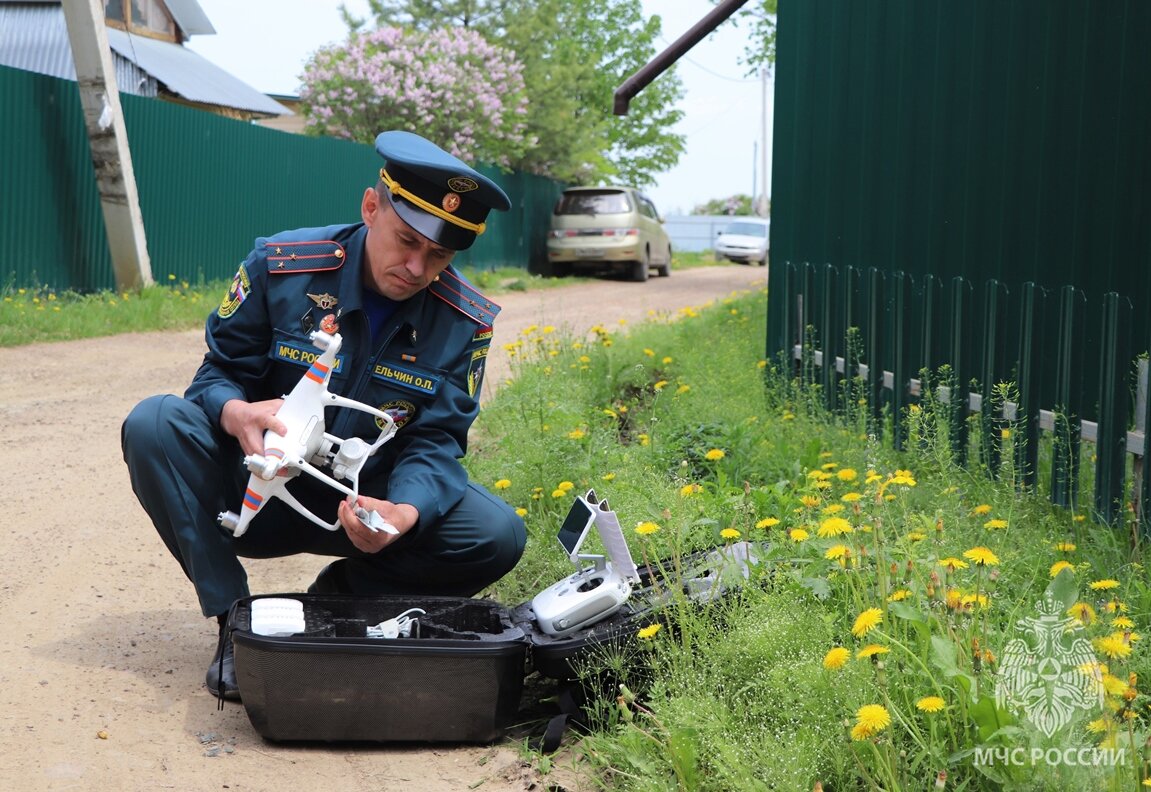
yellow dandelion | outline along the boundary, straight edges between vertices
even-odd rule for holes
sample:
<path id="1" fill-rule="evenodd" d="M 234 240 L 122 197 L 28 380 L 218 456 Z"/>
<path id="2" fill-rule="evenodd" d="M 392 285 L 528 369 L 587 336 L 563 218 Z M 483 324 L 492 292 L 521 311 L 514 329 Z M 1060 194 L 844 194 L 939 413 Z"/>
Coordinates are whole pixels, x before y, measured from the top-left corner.
<path id="1" fill-rule="evenodd" d="M 662 625 L 658 623 L 656 623 L 643 628 L 638 631 L 638 637 L 642 639 L 649 640 L 653 638 L 661 629 Z"/>
<path id="2" fill-rule="evenodd" d="M 726 455 L 723 450 L 714 448 L 707 451 L 704 458 L 709 461 L 718 461 L 723 459 Z"/>
<path id="3" fill-rule="evenodd" d="M 865 659 L 875 657 L 881 654 L 885 654 L 890 651 L 888 647 L 878 644 L 870 644 L 861 648 L 856 655 L 857 659 Z"/>
<path id="4" fill-rule="evenodd" d="M 999 559 L 989 548 L 982 546 L 977 546 L 963 553 L 964 557 L 981 566 L 993 566 L 999 564 Z"/>
<path id="5" fill-rule="evenodd" d="M 891 602 L 897 602 L 902 601 L 912 596 L 913 593 L 907 589 L 898 589 L 890 594 L 887 599 Z"/>
<path id="6" fill-rule="evenodd" d="M 845 508 L 843 504 L 839 503 L 834 503 L 826 506 L 822 509 L 821 513 L 825 515 L 833 515 L 842 512 Z"/>
<path id="7" fill-rule="evenodd" d="M 603 481 L 608 482 L 612 481 L 616 478 L 616 474 L 613 472 L 609 472 L 600 477 Z"/>
<path id="8" fill-rule="evenodd" d="M 853 741 L 860 741 L 865 740 L 872 736 L 870 731 L 863 723 L 855 723 L 850 730 L 850 736 Z"/>
<path id="9" fill-rule="evenodd" d="M 926 534 L 922 532 L 916 531 L 912 531 L 904 535 L 906 539 L 911 542 L 918 542 L 926 539 Z"/>
<path id="10" fill-rule="evenodd" d="M 799 543 L 807 540 L 810 536 L 808 532 L 801 528 L 797 528 L 789 530 L 789 537 L 793 542 Z"/>
<path id="11" fill-rule="evenodd" d="M 1111 579 L 1095 580 L 1088 585 L 1093 590 L 1097 591 L 1102 590 L 1108 590 L 1116 588 L 1120 585 L 1117 580 Z"/>
<path id="12" fill-rule="evenodd" d="M 825 553 L 825 559 L 832 560 L 842 559 L 849 555 L 850 551 L 848 547 L 842 544 L 838 544 L 828 549 Z"/>
<path id="13" fill-rule="evenodd" d="M 861 612 L 856 619 L 851 630 L 854 637 L 861 637 L 869 632 L 883 622 L 883 613 L 880 608 L 872 607 Z"/>
<path id="14" fill-rule="evenodd" d="M 730 528 L 724 528 L 720 533 L 721 537 L 725 539 L 737 539 L 741 537 L 741 532 L 737 529 L 729 527 Z"/>
<path id="15" fill-rule="evenodd" d="M 769 517 L 767 518 L 763 518 L 756 522 L 755 527 L 760 529 L 773 527 L 779 524 L 780 520 L 774 517 Z"/>
<path id="16" fill-rule="evenodd" d="M 842 468 L 836 472 L 836 477 L 841 481 L 845 483 L 855 481 L 858 477 L 857 471 L 851 468 Z"/>
<path id="17" fill-rule="evenodd" d="M 838 467 L 838 463 L 834 462 L 828 462 L 821 465 L 821 469 L 825 471 L 829 471 L 833 470 Z"/>
<path id="18" fill-rule="evenodd" d="M 1004 529 L 1008 527 L 1008 521 L 1001 519 L 991 519 L 984 523 L 984 527 L 988 529 Z"/>
<path id="19" fill-rule="evenodd" d="M 653 349 L 647 348 L 643 348 L 643 354 L 648 357 L 654 357 L 655 353 Z"/>
<path id="20" fill-rule="evenodd" d="M 570 439 L 577 440 L 583 439 L 586 435 L 586 432 L 582 429 L 577 428 L 567 433 L 567 437 Z"/>
<path id="21" fill-rule="evenodd" d="M 860 493 L 856 492 L 849 492 L 841 496 L 841 501 L 851 503 L 859 501 L 862 497 Z"/>
<path id="22" fill-rule="evenodd" d="M 521 507 L 516 507 L 515 512 L 519 517 L 524 518 L 528 513 L 528 509 Z"/>
<path id="23" fill-rule="evenodd" d="M 1071 542 L 1065 542 L 1059 542 L 1054 545 L 1054 549 L 1061 552 L 1073 552 L 1077 549 L 1077 545 Z"/>
<path id="24" fill-rule="evenodd" d="M 830 670 L 836 670 L 841 668 L 847 663 L 850 658 L 850 651 L 843 647 L 836 646 L 827 652 L 823 660 L 823 668 Z"/>
<path id="25" fill-rule="evenodd" d="M 698 494 L 702 489 L 701 485 L 695 483 L 691 483 L 680 488 L 680 497 L 689 497 Z"/>
<path id="26" fill-rule="evenodd" d="M 558 489 L 568 492 L 574 489 L 574 483 L 570 481 L 565 480 L 560 482 L 557 486 Z"/>
<path id="27" fill-rule="evenodd" d="M 552 491 L 551 496 L 556 499 L 562 498 L 566 496 L 567 492 L 562 489 L 556 489 Z"/>
<path id="28" fill-rule="evenodd" d="M 948 557 L 943 559 L 938 560 L 937 564 L 948 569 L 948 571 L 954 571 L 958 569 L 966 569 L 969 565 L 963 560 L 953 557 Z"/>
<path id="29" fill-rule="evenodd" d="M 935 713 L 944 709 L 946 703 L 943 698 L 936 696 L 929 696 L 919 699 L 916 703 L 916 708 L 923 712 L 930 713 Z"/>
<path id="30" fill-rule="evenodd" d="M 822 501 L 817 496 L 809 495 L 803 495 L 800 500 L 803 505 L 808 508 L 813 508 L 819 505 Z"/>
<path id="31" fill-rule="evenodd" d="M 1132 620 L 1125 616 L 1119 616 L 1111 621 L 1111 625 L 1119 629 L 1131 629 L 1135 626 Z"/>
<path id="32" fill-rule="evenodd" d="M 989 514 L 993 508 L 988 504 L 980 504 L 973 508 L 972 513 L 978 516 L 983 516 Z"/>
<path id="33" fill-rule="evenodd" d="M 502 490 L 506 489 L 510 487 L 512 483 L 509 479 L 504 478 L 497 480 L 494 484 L 494 488 L 498 490 Z"/>
<path id="34" fill-rule="evenodd" d="M 681 395 L 688 392 L 691 389 L 690 385 L 684 384 L 679 386 L 676 390 L 676 395 Z"/>
<path id="35" fill-rule="evenodd" d="M 869 733 L 873 735 L 883 730 L 889 726 L 892 721 L 888 712 L 883 706 L 875 704 L 865 705 L 858 710 L 856 716 L 858 724 L 864 726 L 868 729 Z"/>
<path id="36" fill-rule="evenodd" d="M 829 517 L 821 522 L 817 532 L 820 537 L 824 538 L 838 536 L 843 534 L 852 532 L 853 529 L 849 521 L 840 517 Z"/>
<path id="37" fill-rule="evenodd" d="M 1092 642 L 1096 650 L 1113 660 L 1128 657 L 1131 652 L 1131 647 L 1128 641 L 1124 639 L 1123 633 L 1115 633 L 1110 635 L 1094 639 Z"/>
<path id="38" fill-rule="evenodd" d="M 1073 565 L 1067 561 L 1061 560 L 1052 565 L 1049 572 L 1050 577 L 1054 578 L 1061 572 L 1064 570 L 1068 570 L 1073 573 L 1074 569 Z"/>
<path id="39" fill-rule="evenodd" d="M 653 384 L 653 390 L 657 391 L 657 392 L 662 390 L 668 384 L 668 380 L 660 380 Z"/>
<path id="40" fill-rule="evenodd" d="M 1100 718 L 1089 722 L 1085 727 L 1088 732 L 1096 734 L 1106 732 L 1108 728 L 1107 720 Z"/>
<path id="41" fill-rule="evenodd" d="M 1091 625 L 1098 619 L 1095 611 L 1092 606 L 1086 603 L 1078 602 L 1068 609 L 1067 614 L 1073 617 L 1079 621 L 1084 625 Z"/>
<path id="42" fill-rule="evenodd" d="M 1109 673 L 1104 672 L 1102 680 L 1102 686 L 1106 694 L 1110 696 L 1121 696 L 1126 692 L 1129 687 L 1126 682 Z"/>
<path id="43" fill-rule="evenodd" d="M 643 521 L 638 523 L 635 529 L 636 533 L 643 535 L 650 535 L 660 530 L 660 527 L 656 523 L 649 521 Z"/>

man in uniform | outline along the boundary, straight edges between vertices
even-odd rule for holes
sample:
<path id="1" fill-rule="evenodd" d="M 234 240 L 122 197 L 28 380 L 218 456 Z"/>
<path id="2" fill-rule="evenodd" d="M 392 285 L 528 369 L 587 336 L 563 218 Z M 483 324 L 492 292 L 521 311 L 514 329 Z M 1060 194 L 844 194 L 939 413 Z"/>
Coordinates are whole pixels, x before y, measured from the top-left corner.
<path id="1" fill-rule="evenodd" d="M 423 138 L 404 131 L 379 134 L 375 146 L 385 162 L 377 184 L 364 190 L 360 223 L 290 231 L 260 239 L 240 267 L 224 300 L 206 323 L 207 354 L 184 396 L 152 396 L 135 407 L 122 426 L 122 447 L 134 491 L 166 545 L 194 585 L 203 614 L 220 622 L 220 638 L 206 678 L 209 691 L 223 698 L 238 699 L 231 642 L 223 626 L 233 601 L 249 595 L 246 572 L 238 557 L 264 558 L 306 553 L 339 557 L 320 572 L 309 592 L 472 596 L 510 571 L 521 556 L 525 541 L 524 523 L 507 504 L 470 481 L 461 464 L 469 428 L 478 413 L 481 379 L 498 307 L 473 289 L 450 265 L 455 251 L 467 249 L 483 231 L 489 210 L 509 210 L 511 201 L 496 183 Z M 361 471 L 358 504 L 309 476 L 299 476 L 288 485 L 292 496 L 318 516 L 340 524 L 343 530 L 325 531 L 277 499 L 267 502 L 240 538 L 218 525 L 219 513 L 240 507 L 249 475 L 242 457 L 264 452 L 264 431 L 286 432 L 274 413 L 317 354 L 309 335 L 317 329 L 344 338 L 329 387 L 332 392 L 374 406 L 393 417 L 399 431 L 372 456 Z M 373 440 L 382 430 L 375 417 L 359 410 L 337 409 L 327 414 L 331 434 Z M 376 513 L 399 532 L 371 531 L 355 513 L 354 506 Z"/>

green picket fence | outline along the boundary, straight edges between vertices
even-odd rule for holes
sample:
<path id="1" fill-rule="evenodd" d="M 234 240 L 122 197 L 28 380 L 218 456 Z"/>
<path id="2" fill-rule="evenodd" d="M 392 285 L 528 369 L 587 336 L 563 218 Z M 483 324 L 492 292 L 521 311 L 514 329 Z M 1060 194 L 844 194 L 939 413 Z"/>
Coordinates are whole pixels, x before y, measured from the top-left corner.
<path id="1" fill-rule="evenodd" d="M 908 444 L 908 414 L 930 394 L 940 406 L 954 462 L 967 466 L 973 449 L 991 475 L 1002 468 L 1005 431 L 1010 438 L 1011 460 L 1022 485 L 1037 489 L 1041 465 L 1050 471 L 1046 484 L 1053 504 L 1075 508 L 1089 505 L 1099 520 L 1116 525 L 1132 503 L 1144 530 L 1151 528 L 1151 476 L 1142 475 L 1151 402 L 1147 397 L 1147 349 L 1151 339 L 1139 337 L 1130 300 L 1113 291 L 1093 299 L 1073 285 L 1053 290 L 1029 282 L 1012 287 L 993 279 L 978 285 L 961 277 L 947 279 L 867 268 L 773 262 L 772 285 L 775 334 L 769 340 L 769 351 L 782 360 L 803 387 L 817 387 L 825 407 L 844 416 L 863 412 L 869 431 L 902 450 Z M 1082 442 L 1094 442 L 1092 503 L 1081 505 Z M 980 425 L 975 442 L 970 431 L 973 414 Z M 1040 448 L 1050 447 L 1050 459 L 1040 459 Z"/>

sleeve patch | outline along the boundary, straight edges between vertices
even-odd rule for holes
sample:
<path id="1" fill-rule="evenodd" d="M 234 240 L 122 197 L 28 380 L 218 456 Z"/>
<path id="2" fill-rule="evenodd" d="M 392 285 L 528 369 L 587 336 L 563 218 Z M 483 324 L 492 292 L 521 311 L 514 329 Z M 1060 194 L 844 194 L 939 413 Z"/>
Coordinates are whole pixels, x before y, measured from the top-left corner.
<path id="1" fill-rule="evenodd" d="M 241 264 L 232 282 L 228 292 L 223 299 L 216 314 L 222 319 L 226 319 L 234 314 L 251 293 L 251 284 L 245 266 Z"/>

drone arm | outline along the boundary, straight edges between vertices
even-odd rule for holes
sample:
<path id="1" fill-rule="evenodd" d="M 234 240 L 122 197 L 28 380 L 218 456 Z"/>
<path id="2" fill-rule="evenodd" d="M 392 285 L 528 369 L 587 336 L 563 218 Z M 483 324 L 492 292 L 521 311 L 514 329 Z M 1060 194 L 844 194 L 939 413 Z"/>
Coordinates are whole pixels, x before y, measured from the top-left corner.
<path id="1" fill-rule="evenodd" d="M 324 398 L 334 405 L 356 410 L 370 414 L 385 422 L 385 427 L 378 438 L 371 446 L 369 450 L 369 455 L 394 436 L 396 429 L 394 419 L 387 413 L 358 401 L 325 391 Z"/>
<path id="2" fill-rule="evenodd" d="M 337 530 L 340 526 L 338 519 L 332 523 L 326 523 L 304 506 L 285 488 L 281 488 L 276 494 L 277 497 L 298 513 L 313 523 L 327 530 L 332 531 Z M 328 483 L 336 486 L 341 490 L 346 489 L 329 480 Z M 326 479 L 321 473 L 320 477 Z M 312 467 L 307 464 L 306 468 Z"/>

